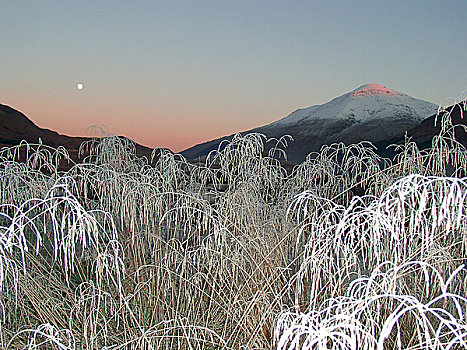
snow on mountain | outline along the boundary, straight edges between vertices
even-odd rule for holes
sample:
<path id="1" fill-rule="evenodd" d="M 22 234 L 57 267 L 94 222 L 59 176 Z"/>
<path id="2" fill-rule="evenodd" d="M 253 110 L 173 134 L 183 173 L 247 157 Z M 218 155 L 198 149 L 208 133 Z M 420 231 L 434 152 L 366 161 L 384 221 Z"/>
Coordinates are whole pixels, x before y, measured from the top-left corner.
<path id="1" fill-rule="evenodd" d="M 421 121 L 437 112 L 438 106 L 429 102 L 417 99 L 405 94 L 377 84 L 367 84 L 336 98 L 324 104 L 296 110 L 287 116 L 270 124 L 241 133 L 259 132 L 269 137 L 279 138 L 284 135 L 291 135 L 294 140 L 287 149 L 289 160 L 301 163 L 309 153 L 318 151 L 323 145 L 338 142 L 343 142 L 347 144 L 363 141 L 380 142 L 402 136 L 408 130 L 418 125 Z M 222 140 L 232 138 L 228 136 L 191 147 L 181 153 L 188 158 L 194 158 L 205 155 L 218 146 Z"/>
<path id="2" fill-rule="evenodd" d="M 348 93 L 334 99 L 327 103 L 297 110 L 284 118 L 268 125 L 271 127 L 289 126 L 305 122 L 309 119 L 345 119 L 357 122 L 363 122 L 376 119 L 385 118 L 407 118 L 420 121 L 437 111 L 438 106 L 428 102 L 414 98 L 400 92 L 385 87 L 378 84 L 366 84 Z"/>

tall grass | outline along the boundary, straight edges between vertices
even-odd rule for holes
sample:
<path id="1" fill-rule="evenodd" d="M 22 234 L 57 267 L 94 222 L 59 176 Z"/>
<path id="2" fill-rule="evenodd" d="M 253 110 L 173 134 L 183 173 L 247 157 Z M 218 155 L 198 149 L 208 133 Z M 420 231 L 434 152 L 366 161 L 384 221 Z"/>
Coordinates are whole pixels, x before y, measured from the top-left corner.
<path id="1" fill-rule="evenodd" d="M 395 147 L 397 153 L 393 160 L 379 157 L 372 143 L 364 142 L 354 145 L 336 144 L 325 146 L 289 172 L 281 165 L 289 138 L 266 140 L 263 134 L 238 135 L 209 155 L 204 162 L 195 164 L 178 155 L 157 149 L 158 159 L 137 158 L 134 143 L 110 135 L 82 144 L 83 161 L 74 165 L 65 149 L 25 143 L 0 151 L 0 341 L 2 348 L 21 349 L 361 349 L 432 349 L 465 348 L 467 335 L 466 304 L 466 213 L 467 205 L 466 150 L 456 139 L 449 113 L 440 112 L 441 133 L 433 139 L 432 148 L 421 151 L 410 139 Z M 60 169 L 64 161 L 69 163 L 67 172 Z M 273 144 L 268 153 L 264 144 Z"/>

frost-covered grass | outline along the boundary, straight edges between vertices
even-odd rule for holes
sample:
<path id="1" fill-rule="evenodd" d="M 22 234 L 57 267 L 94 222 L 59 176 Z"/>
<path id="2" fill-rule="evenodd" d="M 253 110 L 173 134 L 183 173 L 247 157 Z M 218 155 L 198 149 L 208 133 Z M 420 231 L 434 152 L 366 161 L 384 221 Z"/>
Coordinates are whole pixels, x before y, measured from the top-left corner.
<path id="1" fill-rule="evenodd" d="M 467 348 L 466 288 L 467 206 L 466 149 L 455 140 L 449 115 L 440 114 L 442 129 L 430 149 L 421 151 L 410 139 L 398 147 L 395 159 L 380 159 L 371 143 L 328 145 L 288 173 L 281 164 L 289 138 L 266 140 L 262 134 L 238 135 L 221 150 L 211 153 L 202 164 L 192 164 L 182 157 L 161 151 L 158 159 L 137 158 L 133 143 L 112 136 L 82 144 L 83 162 L 69 165 L 69 171 L 59 171 L 59 164 L 71 161 L 66 150 L 25 143 L 0 151 L 0 347 L 15 349 L 451 349 Z M 267 155 L 263 155 L 266 141 L 274 146 Z M 26 162 L 18 162 L 19 155 L 26 153 Z"/>

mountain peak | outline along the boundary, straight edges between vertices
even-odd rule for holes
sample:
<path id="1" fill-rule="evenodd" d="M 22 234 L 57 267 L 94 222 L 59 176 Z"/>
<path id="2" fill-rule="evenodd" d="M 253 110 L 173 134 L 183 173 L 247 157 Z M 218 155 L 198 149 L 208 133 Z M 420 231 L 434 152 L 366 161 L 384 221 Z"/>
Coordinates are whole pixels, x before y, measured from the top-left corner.
<path id="1" fill-rule="evenodd" d="M 405 131 L 414 127 L 424 119 L 436 113 L 438 106 L 426 101 L 417 99 L 405 94 L 375 83 L 369 83 L 361 86 L 324 104 L 298 109 L 287 116 L 270 124 L 249 131 L 260 132 L 270 138 L 279 138 L 284 135 L 291 135 L 295 141 L 287 148 L 289 159 L 295 162 L 301 162 L 311 152 L 317 152 L 325 144 L 330 144 L 336 142 L 342 142 L 346 144 L 357 143 L 364 140 L 374 142 L 380 142 L 398 137 L 403 137 Z M 204 144 L 193 147 L 183 152 L 186 157 L 193 158 L 207 154 L 212 150 L 217 148 L 224 137 Z"/>
<path id="2" fill-rule="evenodd" d="M 396 91 L 375 83 L 370 83 L 361 86 L 351 92 L 350 96 L 355 97 L 360 97 L 374 95 L 382 95 L 391 96 L 404 95 L 401 93 Z"/>

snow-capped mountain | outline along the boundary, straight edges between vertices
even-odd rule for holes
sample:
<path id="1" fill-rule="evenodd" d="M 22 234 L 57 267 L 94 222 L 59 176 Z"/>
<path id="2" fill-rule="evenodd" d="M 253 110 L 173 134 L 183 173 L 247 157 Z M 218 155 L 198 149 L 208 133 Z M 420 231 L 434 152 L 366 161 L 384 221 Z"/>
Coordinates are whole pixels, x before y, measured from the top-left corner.
<path id="1" fill-rule="evenodd" d="M 407 118 L 419 121 L 432 114 L 437 110 L 437 106 L 425 101 L 416 99 L 404 94 L 377 84 L 366 84 L 348 93 L 336 98 L 325 104 L 319 105 L 297 110 L 285 117 L 268 125 L 268 127 L 279 127 L 309 122 L 314 119 L 350 120 L 359 123 L 377 119 L 386 118 L 394 119 L 401 118 Z"/>
<path id="2" fill-rule="evenodd" d="M 399 137 L 418 124 L 424 119 L 436 113 L 438 106 L 429 102 L 417 99 L 400 92 L 387 88 L 378 84 L 367 84 L 336 98 L 324 104 L 296 110 L 287 116 L 270 124 L 244 132 L 259 132 L 271 137 L 278 138 L 288 133 L 295 139 L 286 150 L 291 161 L 298 162 L 303 161 L 310 152 L 318 151 L 323 145 L 335 142 L 354 143 L 365 140 L 373 142 L 388 140 Z M 228 137 L 215 140 L 186 149 L 182 154 L 189 158 L 194 158 L 205 155 L 210 151 L 217 148 L 220 142 Z"/>

